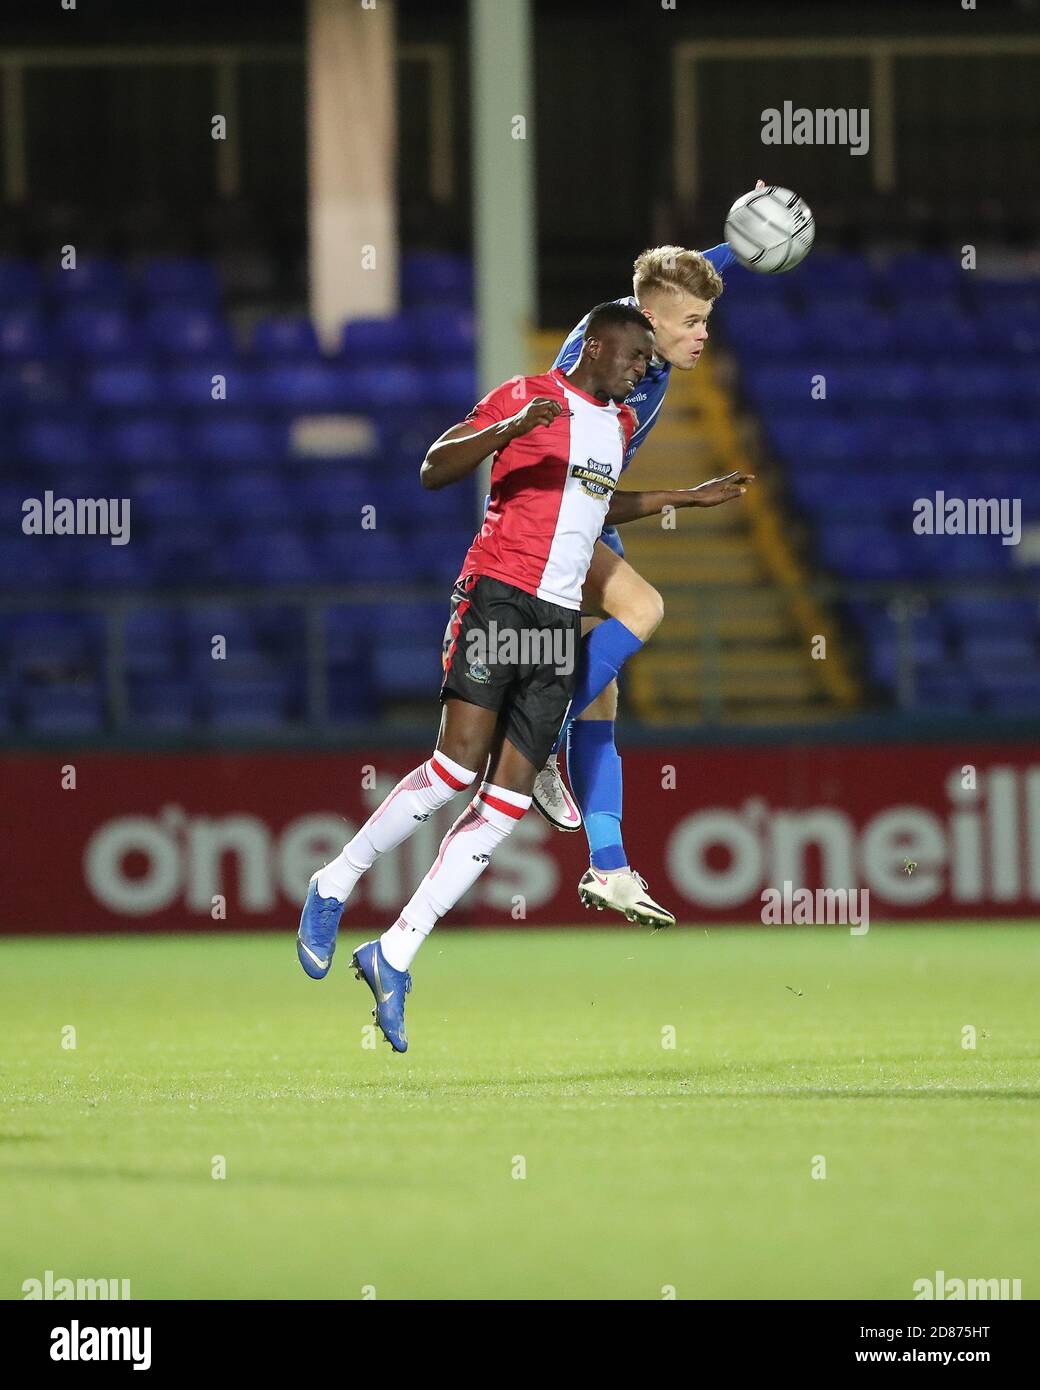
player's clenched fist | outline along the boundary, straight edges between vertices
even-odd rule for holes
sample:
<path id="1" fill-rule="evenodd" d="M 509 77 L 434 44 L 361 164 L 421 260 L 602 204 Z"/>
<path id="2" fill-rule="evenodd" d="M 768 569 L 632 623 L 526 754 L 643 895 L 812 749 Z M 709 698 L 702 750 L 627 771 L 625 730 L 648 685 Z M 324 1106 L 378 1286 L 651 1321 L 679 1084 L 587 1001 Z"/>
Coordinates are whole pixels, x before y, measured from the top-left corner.
<path id="1" fill-rule="evenodd" d="M 516 437 L 526 434 L 539 426 L 548 426 L 563 410 L 562 402 L 549 398 L 535 397 L 509 421 L 511 437 Z"/>

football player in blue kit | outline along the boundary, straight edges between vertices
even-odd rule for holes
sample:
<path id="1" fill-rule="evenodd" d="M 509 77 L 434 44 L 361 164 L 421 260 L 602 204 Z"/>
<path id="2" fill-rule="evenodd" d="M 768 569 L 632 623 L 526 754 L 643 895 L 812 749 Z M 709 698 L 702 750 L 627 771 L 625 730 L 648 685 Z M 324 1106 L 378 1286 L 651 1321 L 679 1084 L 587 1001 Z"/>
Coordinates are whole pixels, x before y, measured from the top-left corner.
<path id="1" fill-rule="evenodd" d="M 674 915 L 650 896 L 646 882 L 629 864 L 622 837 L 622 773 L 614 736 L 618 672 L 651 636 L 664 615 L 661 595 L 627 563 L 615 525 L 602 532 L 583 590 L 582 651 L 574 697 L 557 745 L 535 782 L 533 802 L 556 829 L 574 831 L 584 827 L 590 848 L 590 866 L 577 887 L 584 905 L 616 910 L 631 920 L 655 927 L 674 925 Z M 638 424 L 625 456 L 626 469 L 660 416 L 671 371 L 694 369 L 705 347 L 711 310 L 723 287 L 721 273 L 737 259 L 725 242 L 703 253 L 669 245 L 646 250 L 634 262 L 633 295 L 616 301 L 640 308 L 655 328 L 655 358 L 627 403 L 637 411 Z M 734 493 L 723 485 L 737 482 L 742 492 L 750 477 L 733 475 L 690 490 L 690 505 L 716 506 Z M 553 365 L 565 370 L 578 358 L 585 319 L 569 333 Z M 565 748 L 572 796 L 561 776 L 556 755 Z"/>

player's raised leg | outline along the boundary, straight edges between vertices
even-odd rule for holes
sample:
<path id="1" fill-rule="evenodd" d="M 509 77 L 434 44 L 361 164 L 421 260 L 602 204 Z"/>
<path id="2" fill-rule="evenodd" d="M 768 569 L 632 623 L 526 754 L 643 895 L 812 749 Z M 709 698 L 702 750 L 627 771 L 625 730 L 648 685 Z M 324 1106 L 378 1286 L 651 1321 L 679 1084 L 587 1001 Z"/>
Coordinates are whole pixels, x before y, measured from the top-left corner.
<path id="1" fill-rule="evenodd" d="M 339 924 L 346 901 L 357 882 L 380 855 L 402 844 L 430 815 L 472 784 L 486 760 L 495 727 L 496 713 L 473 705 L 462 705 L 469 715 L 459 714 L 449 720 L 450 706 L 445 706 L 436 750 L 429 759 L 404 776 L 334 861 L 313 874 L 302 912 L 297 941 L 298 958 L 310 978 L 323 979 L 331 966 Z"/>
<path id="2" fill-rule="evenodd" d="M 573 693 L 580 630 L 578 613 L 498 585 L 495 617 L 502 633 L 557 629 L 571 652 L 561 667 L 526 662 L 512 669 L 510 694 L 494 734 L 486 777 L 468 807 L 445 835 L 435 861 L 396 921 L 380 938 L 361 947 L 354 955 L 355 968 L 373 991 L 376 1020 L 394 1050 L 405 1051 L 404 1000 L 410 989 L 410 965 L 429 933 L 484 872 L 497 846 L 511 833 L 530 805 L 534 777 L 550 751 Z M 459 701 L 448 697 L 445 704 L 450 719 Z"/>
<path id="3" fill-rule="evenodd" d="M 581 811 L 590 850 L 590 867 L 579 883 L 579 896 L 585 905 L 616 910 L 632 920 L 656 927 L 674 925 L 674 915 L 651 898 L 645 881 L 630 867 L 622 838 L 622 769 L 614 738 L 617 698 L 616 674 L 602 683 L 603 674 L 609 673 L 611 643 L 588 663 L 583 655 L 598 634 L 615 622 L 627 632 L 648 640 L 664 615 L 662 597 L 612 547 L 599 543 L 583 591 L 583 610 L 603 616 L 583 618 L 585 637 L 575 697 L 570 710 L 567 741 L 567 766 L 574 797 Z M 563 803 L 564 791 L 555 792 L 547 784 L 551 778 L 564 787 L 557 767 L 548 765 L 540 771 L 535 787 L 535 805 L 547 815 L 540 798 L 554 807 Z M 602 682 L 601 687 L 582 708 L 586 695 Z M 594 663 L 599 669 L 598 677 L 589 670 Z"/>

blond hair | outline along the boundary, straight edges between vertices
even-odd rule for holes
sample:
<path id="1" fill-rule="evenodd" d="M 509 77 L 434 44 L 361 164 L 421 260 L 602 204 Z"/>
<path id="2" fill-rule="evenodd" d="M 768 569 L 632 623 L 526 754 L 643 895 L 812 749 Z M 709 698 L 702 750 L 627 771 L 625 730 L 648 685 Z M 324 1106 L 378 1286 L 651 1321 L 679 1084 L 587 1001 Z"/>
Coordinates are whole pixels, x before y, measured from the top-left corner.
<path id="1" fill-rule="evenodd" d="M 712 301 L 723 293 L 723 282 L 717 271 L 701 252 L 676 246 L 668 245 L 646 249 L 635 259 L 633 283 L 635 297 L 641 305 L 647 296 L 660 293 L 676 295 L 684 291 L 702 300 Z"/>

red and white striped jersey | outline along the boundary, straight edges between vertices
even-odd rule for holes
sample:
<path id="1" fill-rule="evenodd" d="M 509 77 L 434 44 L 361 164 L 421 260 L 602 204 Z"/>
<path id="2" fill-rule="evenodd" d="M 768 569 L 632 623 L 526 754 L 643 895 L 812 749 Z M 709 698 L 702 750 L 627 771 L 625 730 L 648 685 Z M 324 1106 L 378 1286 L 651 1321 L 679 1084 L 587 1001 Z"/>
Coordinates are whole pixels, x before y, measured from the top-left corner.
<path id="1" fill-rule="evenodd" d="M 515 415 L 535 396 L 559 400 L 564 408 L 553 421 L 511 441 L 493 458 L 490 497 L 482 528 L 471 545 L 458 578 L 486 574 L 564 608 L 579 609 L 582 588 L 636 422 L 634 411 L 623 403 L 603 402 L 574 386 L 562 371 L 555 369 L 544 375 L 516 378 L 490 391 L 465 418 L 480 430 Z"/>

